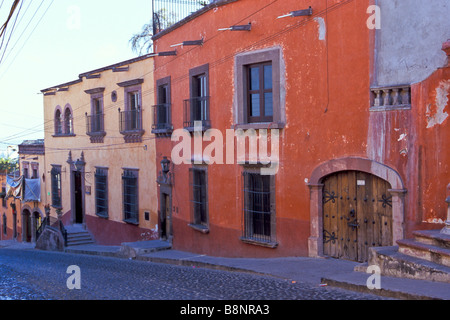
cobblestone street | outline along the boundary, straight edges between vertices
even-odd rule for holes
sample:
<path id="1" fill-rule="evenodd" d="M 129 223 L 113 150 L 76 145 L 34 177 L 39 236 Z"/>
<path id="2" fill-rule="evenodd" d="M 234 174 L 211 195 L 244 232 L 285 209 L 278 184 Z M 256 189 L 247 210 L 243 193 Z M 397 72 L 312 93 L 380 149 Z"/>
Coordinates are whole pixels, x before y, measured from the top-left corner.
<path id="1" fill-rule="evenodd" d="M 275 278 L 235 272 L 230 272 L 189 267 L 184 267 L 131 260 L 74 254 L 27 250 L 0 249 L 0 300 L 325 300 L 335 300 L 380 299 L 380 297 L 355 293 L 328 287 L 321 287 Z M 71 274 L 66 271 L 71 264 L 80 267 L 81 289 L 70 290 L 67 286 L 67 281 Z"/>

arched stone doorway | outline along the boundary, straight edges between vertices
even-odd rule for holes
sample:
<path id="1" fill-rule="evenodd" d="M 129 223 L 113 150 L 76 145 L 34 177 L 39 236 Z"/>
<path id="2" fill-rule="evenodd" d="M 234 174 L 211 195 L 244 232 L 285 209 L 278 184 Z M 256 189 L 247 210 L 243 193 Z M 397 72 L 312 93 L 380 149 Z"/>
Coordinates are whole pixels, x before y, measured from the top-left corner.
<path id="1" fill-rule="evenodd" d="M 400 176 L 395 170 L 377 162 L 362 158 L 350 157 L 349 158 L 335 159 L 319 165 L 313 172 L 309 181 L 310 195 L 310 206 L 311 232 L 308 243 L 309 247 L 309 255 L 312 257 L 322 256 L 329 253 L 324 247 L 324 206 L 325 200 L 324 193 L 324 189 L 327 178 L 335 176 L 340 172 L 345 173 L 352 172 L 366 174 L 370 177 L 375 177 L 379 180 L 386 182 L 390 189 L 387 189 L 388 194 L 385 194 L 385 198 L 389 200 L 389 205 L 392 211 L 392 217 L 390 222 L 391 234 L 389 241 L 394 244 L 399 240 L 404 238 L 404 207 L 406 191 Z M 348 215 L 343 215 L 343 219 L 350 218 L 352 214 L 350 206 L 347 206 Z M 358 182 L 356 178 L 356 186 L 353 188 L 357 188 Z M 358 240 L 353 238 L 352 241 Z M 372 242 L 368 245 L 372 246 Z M 378 246 L 378 242 L 374 246 Z M 333 237 L 332 232 L 330 237 Z"/>
<path id="2" fill-rule="evenodd" d="M 36 233 L 42 222 L 44 217 L 41 211 L 38 207 L 33 208 L 33 210 L 30 206 L 26 205 L 22 208 L 21 217 L 22 215 L 22 242 L 27 242 L 36 243 Z"/>

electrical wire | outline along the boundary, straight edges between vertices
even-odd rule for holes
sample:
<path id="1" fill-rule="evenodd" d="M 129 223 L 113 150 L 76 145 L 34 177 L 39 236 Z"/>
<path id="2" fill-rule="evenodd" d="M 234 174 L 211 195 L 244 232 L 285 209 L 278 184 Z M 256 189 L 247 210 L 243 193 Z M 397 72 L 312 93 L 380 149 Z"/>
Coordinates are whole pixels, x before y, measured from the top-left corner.
<path id="1" fill-rule="evenodd" d="M 13 52 L 16 46 L 19 42 L 22 37 L 29 26 L 34 19 L 37 13 L 41 7 L 44 1 L 45 0 L 42 0 L 42 1 L 36 10 L 26 26 L 21 33 L 11 49 L 6 56 L 5 60 L 6 59 L 7 60 L 11 53 L 12 52 Z M 32 3 L 31 1 L 30 1 L 19 23 L 19 25 L 23 18 L 26 14 Z"/>
<path id="2" fill-rule="evenodd" d="M 344 5 L 349 4 L 355 0 L 345 0 L 326 8 L 326 9 L 314 14 L 308 18 L 268 36 L 248 45 L 240 50 L 229 55 L 216 60 L 210 63 L 210 68 L 214 68 L 223 63 L 235 57 L 236 54 L 247 52 L 256 46 L 261 45 L 267 42 L 271 41 L 284 34 L 292 31 L 304 26 L 315 18 L 333 11 Z M 169 61 L 154 69 L 141 75 L 142 78 L 148 75 L 153 74 L 159 69 L 165 67 L 167 64 L 172 63 L 194 50 L 197 48 L 193 48 L 185 51 L 181 54 L 176 56 Z M 43 125 L 45 133 L 53 133 L 54 119 L 50 119 L 35 127 L 36 128 Z M 279 0 L 276 0 L 257 10 L 248 16 L 235 23 L 238 24 L 263 10 Z M 189 78 L 187 74 L 171 80 L 172 85 L 179 83 Z M 11 144 L 11 142 L 3 142 L 6 140 L 16 139 L 20 137 L 20 133 L 3 139 L 1 143 L 7 144 Z M 124 101 L 119 101 L 104 108 L 104 113 L 117 106 Z M 142 96 L 146 96 L 154 94 L 155 88 L 151 88 L 151 89 L 141 92 Z M 205 40 L 204 45 L 219 36 L 223 32 L 218 32 L 217 34 Z M 84 104 L 72 109 L 74 114 L 77 109 L 80 109 L 90 105 L 90 100 L 89 103 Z M 83 115 L 72 119 L 75 121 L 75 119 L 79 120 L 85 116 Z M 63 151 L 72 150 L 69 148 L 62 148 Z M 113 89 L 110 93 L 121 88 L 118 87 Z M 101 151 L 104 148 L 94 147 Z M 88 135 L 79 135 L 83 137 Z M 36 130 L 38 133 L 40 130 Z"/>
<path id="3" fill-rule="evenodd" d="M 13 59 L 6 69 L 0 77 L 1 80 L 3 77 L 9 69 L 14 62 L 18 56 L 20 54 L 37 28 L 48 11 L 52 5 L 54 1 L 54 0 L 51 1 L 51 2 L 39 20 L 20 49 L 14 57 Z M 35 15 L 37 12 L 36 10 Z"/>

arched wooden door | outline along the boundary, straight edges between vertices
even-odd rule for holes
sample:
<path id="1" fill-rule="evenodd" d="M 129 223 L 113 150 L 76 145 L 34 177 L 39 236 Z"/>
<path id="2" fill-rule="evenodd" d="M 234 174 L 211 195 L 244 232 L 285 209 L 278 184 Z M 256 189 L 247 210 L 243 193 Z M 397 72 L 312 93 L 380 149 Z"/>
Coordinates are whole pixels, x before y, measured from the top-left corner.
<path id="1" fill-rule="evenodd" d="M 391 187 L 389 183 L 369 173 L 353 171 L 345 171 L 332 174 L 324 179 L 323 202 L 323 250 L 324 255 L 336 258 L 362 262 L 366 262 L 368 258 L 368 247 L 392 246 L 392 198 L 388 191 Z"/>

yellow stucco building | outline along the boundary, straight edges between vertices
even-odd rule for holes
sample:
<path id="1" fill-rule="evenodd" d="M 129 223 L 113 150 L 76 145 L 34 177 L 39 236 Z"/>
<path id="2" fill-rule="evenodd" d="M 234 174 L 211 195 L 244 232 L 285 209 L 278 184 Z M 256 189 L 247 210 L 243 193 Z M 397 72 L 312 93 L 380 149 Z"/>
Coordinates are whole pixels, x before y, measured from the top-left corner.
<path id="1" fill-rule="evenodd" d="M 45 148 L 45 199 L 51 206 L 51 216 L 55 217 L 59 214 L 67 230 L 80 229 L 88 231 L 97 244 L 117 245 L 123 242 L 155 239 L 159 237 L 158 224 L 155 156 L 155 141 L 152 133 L 154 94 L 153 71 L 153 57 L 147 55 L 81 74 L 77 80 L 55 86 L 42 90 L 44 98 Z"/>

